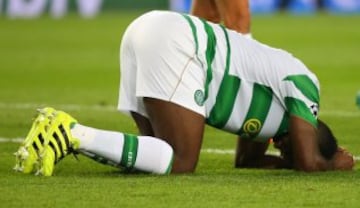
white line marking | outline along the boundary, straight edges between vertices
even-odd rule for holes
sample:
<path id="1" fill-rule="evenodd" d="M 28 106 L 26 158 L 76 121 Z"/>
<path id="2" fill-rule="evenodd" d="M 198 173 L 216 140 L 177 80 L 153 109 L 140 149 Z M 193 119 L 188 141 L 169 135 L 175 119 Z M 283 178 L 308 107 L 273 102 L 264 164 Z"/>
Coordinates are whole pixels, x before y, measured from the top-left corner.
<path id="1" fill-rule="evenodd" d="M 201 151 L 202 153 L 217 154 L 228 154 L 233 155 L 235 154 L 235 150 L 229 149 L 215 149 L 209 148 L 207 149 L 202 149 Z M 267 151 L 268 154 L 273 155 L 278 155 L 281 153 L 278 151 Z M 358 156 L 354 156 L 354 157 L 356 161 L 360 161 L 360 155 L 356 155 Z"/>
<path id="2" fill-rule="evenodd" d="M 106 111 L 111 111 L 115 112 L 117 111 L 117 107 L 112 105 L 89 105 L 69 104 L 48 104 L 44 103 L 40 104 L 32 103 L 1 103 L 0 101 L 0 109 L 13 109 L 36 110 L 36 109 L 48 106 L 53 106 L 60 110 L 87 110 Z"/>
<path id="3" fill-rule="evenodd" d="M 20 143 L 25 139 L 23 138 L 1 138 L 0 136 L 0 143 L 5 143 L 9 142 L 16 143 Z"/>
<path id="4" fill-rule="evenodd" d="M 235 154 L 235 150 L 231 149 L 219 149 L 208 148 L 200 150 L 202 153 L 217 154 L 223 155 L 226 154 L 234 155 Z M 4 138 L 0 137 L 0 143 L 20 143 L 25 139 L 20 137 L 16 138 Z M 280 154 L 279 151 L 267 151 L 268 154 L 274 155 L 278 155 Z M 354 156 L 354 157 L 356 161 L 360 161 L 360 155 L 358 156 Z"/>
<path id="5" fill-rule="evenodd" d="M 35 103 L 12 103 L 0 102 L 0 109 L 24 109 L 28 110 L 31 109 L 35 110 L 35 109 L 47 106 L 53 106 L 59 109 L 60 110 L 89 110 L 100 111 L 115 112 L 117 111 L 117 107 L 113 105 L 92 105 L 70 104 L 51 104 L 41 103 L 43 104 Z M 320 116 L 325 116 L 342 117 L 353 118 L 360 117 L 360 110 L 352 110 L 346 111 L 339 110 L 337 111 L 320 111 Z"/>
<path id="6" fill-rule="evenodd" d="M 206 148 L 208 149 L 203 149 L 200 151 L 204 153 L 215 154 L 228 154 L 233 155 L 235 154 L 235 150 L 229 149 L 218 149 Z M 268 151 L 266 152 L 272 155 L 278 155 L 280 154 L 279 151 Z"/>

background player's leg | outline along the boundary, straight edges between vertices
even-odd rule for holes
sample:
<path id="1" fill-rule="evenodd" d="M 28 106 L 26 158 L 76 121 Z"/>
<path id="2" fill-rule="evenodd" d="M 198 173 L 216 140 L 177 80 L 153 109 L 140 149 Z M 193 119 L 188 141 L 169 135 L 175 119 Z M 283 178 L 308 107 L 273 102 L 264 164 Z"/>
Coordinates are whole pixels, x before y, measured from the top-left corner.
<path id="1" fill-rule="evenodd" d="M 205 121 L 204 117 L 201 115 L 176 104 L 152 98 L 144 98 L 145 106 L 148 113 L 151 124 L 156 137 L 162 139 L 171 145 L 174 151 L 174 161 L 172 171 L 172 173 L 184 173 L 193 172 L 196 167 L 201 147 L 204 129 Z"/>

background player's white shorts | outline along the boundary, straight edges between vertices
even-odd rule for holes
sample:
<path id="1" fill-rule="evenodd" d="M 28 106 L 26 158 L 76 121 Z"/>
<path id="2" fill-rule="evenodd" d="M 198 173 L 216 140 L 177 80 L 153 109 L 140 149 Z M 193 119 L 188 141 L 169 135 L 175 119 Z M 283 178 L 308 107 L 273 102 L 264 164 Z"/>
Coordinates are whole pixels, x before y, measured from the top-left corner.
<path id="1" fill-rule="evenodd" d="M 120 92 L 118 107 L 119 110 L 128 113 L 132 111 L 147 117 L 147 113 L 144 107 L 143 97 L 148 97 L 155 98 L 175 103 L 202 115 L 205 115 L 205 110 L 203 105 L 199 105 L 195 100 L 195 92 L 204 91 L 205 73 L 200 61 L 196 58 L 194 38 L 191 29 L 185 19 L 180 14 L 163 12 L 161 13 L 155 11 L 146 14 L 136 19 L 127 29 L 123 37 L 120 52 L 121 73 Z"/>

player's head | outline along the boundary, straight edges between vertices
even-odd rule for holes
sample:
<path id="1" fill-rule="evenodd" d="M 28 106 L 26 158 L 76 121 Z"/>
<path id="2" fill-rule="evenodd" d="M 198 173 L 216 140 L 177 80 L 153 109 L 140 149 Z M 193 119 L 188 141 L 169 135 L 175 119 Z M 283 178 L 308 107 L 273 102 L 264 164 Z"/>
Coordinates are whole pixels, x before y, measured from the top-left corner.
<path id="1" fill-rule="evenodd" d="M 318 139 L 319 149 L 322 155 L 328 160 L 332 158 L 336 152 L 338 148 L 337 141 L 331 130 L 325 123 L 320 120 L 318 120 Z"/>
<path id="2" fill-rule="evenodd" d="M 338 148 L 337 141 L 331 130 L 323 121 L 319 120 L 318 121 L 318 134 L 317 139 L 319 150 L 321 154 L 325 159 L 330 160 L 335 154 Z M 274 138 L 274 145 L 276 148 L 280 150 L 282 156 L 287 159 L 287 160 L 292 161 L 292 150 L 291 141 L 288 134 L 285 134 Z"/>

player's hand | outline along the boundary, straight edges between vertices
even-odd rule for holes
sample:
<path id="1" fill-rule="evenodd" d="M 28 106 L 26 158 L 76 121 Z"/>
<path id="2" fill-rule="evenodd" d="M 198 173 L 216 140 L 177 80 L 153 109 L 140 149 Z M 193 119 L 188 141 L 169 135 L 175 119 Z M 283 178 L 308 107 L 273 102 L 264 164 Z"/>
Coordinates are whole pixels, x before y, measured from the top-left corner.
<path id="1" fill-rule="evenodd" d="M 341 147 L 338 147 L 338 149 L 334 156 L 333 160 L 334 162 L 334 169 L 337 170 L 352 170 L 355 164 L 354 156 L 345 149 Z"/>

